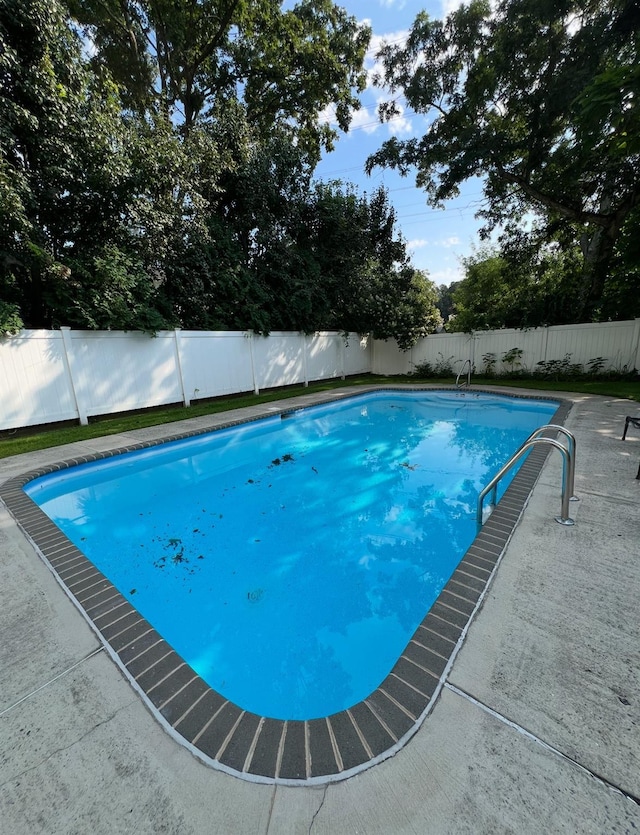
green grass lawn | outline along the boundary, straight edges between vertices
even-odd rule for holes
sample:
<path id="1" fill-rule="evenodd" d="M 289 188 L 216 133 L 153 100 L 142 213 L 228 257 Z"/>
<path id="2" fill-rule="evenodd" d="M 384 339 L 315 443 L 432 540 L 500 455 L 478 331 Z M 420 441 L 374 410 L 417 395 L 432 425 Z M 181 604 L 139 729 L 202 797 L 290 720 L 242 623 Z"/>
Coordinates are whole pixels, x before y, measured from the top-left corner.
<path id="1" fill-rule="evenodd" d="M 175 406 L 150 409 L 137 413 L 92 420 L 88 426 L 77 425 L 34 430 L 5 431 L 0 437 L 0 458 L 102 436 L 125 432 L 137 429 L 269 402 L 309 393 L 326 391 L 346 386 L 391 383 L 432 383 L 442 385 L 453 385 L 456 379 L 422 379 L 404 376 L 386 377 L 374 375 L 364 375 L 344 380 L 333 380 L 312 384 L 307 387 L 298 386 L 268 391 L 259 395 L 245 395 L 222 398 L 194 404 L 189 407 Z M 473 385 L 479 386 L 506 385 L 521 388 L 579 392 L 627 399 L 640 403 L 640 383 L 624 381 L 618 382 L 603 381 L 557 382 L 530 380 L 485 379 L 480 377 L 473 377 Z M 630 403 L 630 413 L 635 414 L 637 409 Z"/>

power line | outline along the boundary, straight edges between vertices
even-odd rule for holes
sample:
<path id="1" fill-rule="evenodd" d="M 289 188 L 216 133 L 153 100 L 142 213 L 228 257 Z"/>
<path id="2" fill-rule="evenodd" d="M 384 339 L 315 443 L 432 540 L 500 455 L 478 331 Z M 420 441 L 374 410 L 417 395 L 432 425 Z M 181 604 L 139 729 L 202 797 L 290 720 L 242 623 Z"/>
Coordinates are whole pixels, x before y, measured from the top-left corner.
<path id="1" fill-rule="evenodd" d="M 324 179 L 324 178 L 339 174 L 352 172 L 353 171 L 363 171 L 363 165 L 358 165 L 347 168 L 338 169 L 331 171 L 322 173 L 321 178 Z"/>
<path id="2" fill-rule="evenodd" d="M 394 204 L 396 209 L 400 208 L 401 209 L 409 208 L 420 205 L 425 205 L 424 201 L 405 204 L 399 207 L 397 204 Z M 472 193 L 466 194 L 463 196 L 466 198 L 471 198 L 479 196 L 483 194 L 483 192 L 476 192 Z M 468 204 L 468 205 L 460 208 L 470 208 L 472 204 Z M 391 193 L 392 188 L 387 190 Z M 438 209 L 433 211 L 439 211 Z"/>
<path id="3" fill-rule="evenodd" d="M 419 113 L 404 103 L 402 113 L 398 113 L 382 121 L 379 117 L 371 121 L 349 127 L 347 133 L 357 130 L 381 126 L 391 123 L 396 120 L 405 118 L 407 114 L 411 116 L 420 116 L 425 114 Z M 337 124 L 337 117 L 334 108 L 327 121 L 328 124 Z M 373 108 L 378 106 L 377 103 L 374 105 L 366 106 L 353 111 L 354 114 L 368 111 Z M 405 97 L 398 96 L 392 103 L 396 104 L 400 102 L 400 99 Z"/>
<path id="4" fill-rule="evenodd" d="M 404 228 L 416 225 L 436 222 L 441 219 L 437 218 L 426 218 L 428 219 L 410 221 L 407 223 L 403 223 L 397 222 L 397 224 L 400 228 L 402 232 Z M 461 220 L 467 218 L 475 216 L 475 212 L 468 212 L 466 213 L 462 213 L 456 218 Z M 443 217 L 442 220 L 446 220 Z"/>
<path id="5" fill-rule="evenodd" d="M 362 166 L 356 166 L 349 168 L 339 169 L 329 172 L 324 172 L 318 180 L 321 182 L 333 175 L 344 173 L 348 173 L 355 170 L 362 170 Z M 385 191 L 390 194 L 395 193 L 400 191 L 413 190 L 424 193 L 420 187 L 413 185 L 391 188 L 385 187 Z M 424 200 L 403 205 L 393 204 L 393 208 L 398 212 L 404 209 L 416 206 L 425 205 Z M 458 209 L 464 209 L 471 208 L 471 203 L 461 207 L 452 207 L 443 210 L 435 209 L 429 211 L 436 213 L 440 213 L 444 211 L 454 211 Z M 464 198 L 470 198 L 479 197 L 484 195 L 483 191 L 464 194 Z M 480 203 L 485 202 L 482 200 L 477 202 Z M 384 168 L 381 173 L 384 173 Z"/>
<path id="6" fill-rule="evenodd" d="M 403 216 L 403 219 L 417 217 L 426 217 L 430 215 L 439 215 L 444 218 L 447 210 L 429 210 L 424 212 L 414 213 Z M 466 210 L 472 208 L 471 206 L 465 206 L 458 209 L 454 208 L 450 209 L 449 212 L 461 212 Z"/>

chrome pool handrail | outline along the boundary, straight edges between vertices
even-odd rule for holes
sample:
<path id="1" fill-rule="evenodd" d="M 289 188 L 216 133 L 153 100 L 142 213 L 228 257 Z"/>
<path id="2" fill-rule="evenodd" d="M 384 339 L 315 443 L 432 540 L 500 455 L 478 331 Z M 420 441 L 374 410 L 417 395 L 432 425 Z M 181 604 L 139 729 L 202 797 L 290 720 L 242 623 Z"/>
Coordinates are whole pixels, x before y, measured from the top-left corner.
<path id="1" fill-rule="evenodd" d="M 579 500 L 574 495 L 575 461 L 575 452 L 576 446 L 575 437 L 563 427 L 555 425 L 546 425 L 534 431 L 483 489 L 478 496 L 477 509 L 477 521 L 479 525 L 483 525 L 483 502 L 486 495 L 492 490 L 492 506 L 496 504 L 498 483 L 504 476 L 520 459 L 531 448 L 537 444 L 544 443 L 557 448 L 563 456 L 563 469 L 561 503 L 561 514 L 554 519 L 561 524 L 568 526 L 573 525 L 574 521 L 569 516 L 569 500 Z M 565 446 L 557 440 L 540 436 L 546 430 L 554 430 L 562 432 L 568 438 L 568 445 Z"/>
<path id="2" fill-rule="evenodd" d="M 552 430 L 563 435 L 567 438 L 570 455 L 568 461 L 563 456 L 563 468 L 568 463 L 570 470 L 567 475 L 569 487 L 570 501 L 579 501 L 578 497 L 574 495 L 575 467 L 576 442 L 575 436 L 563 426 L 554 424 L 548 424 L 537 429 L 531 434 L 527 440 L 537 437 L 548 430 Z M 563 471 L 563 480 L 566 477 Z"/>
<path id="3" fill-rule="evenodd" d="M 471 359 L 469 358 L 464 361 L 464 362 L 456 378 L 456 388 L 460 388 L 465 385 L 470 387 L 470 383 L 472 368 Z M 459 382 L 464 370 L 467 365 L 468 365 L 467 379 L 466 383 L 461 383 Z"/>

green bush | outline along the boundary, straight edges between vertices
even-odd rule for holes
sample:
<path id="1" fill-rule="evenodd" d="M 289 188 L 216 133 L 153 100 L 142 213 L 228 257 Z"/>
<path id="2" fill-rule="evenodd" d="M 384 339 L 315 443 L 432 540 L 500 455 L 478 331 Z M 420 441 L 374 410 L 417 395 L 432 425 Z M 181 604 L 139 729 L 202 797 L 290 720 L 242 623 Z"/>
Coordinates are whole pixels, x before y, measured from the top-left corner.
<path id="1" fill-rule="evenodd" d="M 454 355 L 446 358 L 439 352 L 437 361 L 433 364 L 427 361 L 415 364 L 412 375 L 421 379 L 434 378 L 447 378 L 455 376 L 453 368 L 453 363 L 455 359 Z"/>
<path id="2" fill-rule="evenodd" d="M 524 352 L 519 348 L 515 347 L 502 354 L 501 361 L 506 370 L 496 371 L 497 358 L 495 353 L 487 352 L 482 357 L 483 367 L 481 373 L 486 379 L 513 379 L 559 381 L 640 381 L 637 369 L 630 369 L 626 366 L 616 369 L 612 368 L 606 369 L 607 359 L 600 356 L 591 359 L 584 365 L 571 362 L 571 354 L 567 353 L 562 359 L 558 359 L 539 361 L 533 371 L 528 370 L 520 363 Z M 416 363 L 411 376 L 423 379 L 434 379 L 455 377 L 454 365 L 456 361 L 454 356 L 446 358 L 439 352 L 436 363 L 425 361 Z M 477 373 L 474 366 L 473 373 Z"/>
<path id="3" fill-rule="evenodd" d="M 495 367 L 497 359 L 495 353 L 488 352 L 483 355 L 482 359 L 484 364 L 483 373 L 485 377 L 491 378 L 491 377 L 495 376 Z"/>
<path id="4" fill-rule="evenodd" d="M 0 335 L 12 335 L 18 333 L 24 326 L 20 313 L 19 307 L 15 304 L 5 302 L 0 299 Z"/>

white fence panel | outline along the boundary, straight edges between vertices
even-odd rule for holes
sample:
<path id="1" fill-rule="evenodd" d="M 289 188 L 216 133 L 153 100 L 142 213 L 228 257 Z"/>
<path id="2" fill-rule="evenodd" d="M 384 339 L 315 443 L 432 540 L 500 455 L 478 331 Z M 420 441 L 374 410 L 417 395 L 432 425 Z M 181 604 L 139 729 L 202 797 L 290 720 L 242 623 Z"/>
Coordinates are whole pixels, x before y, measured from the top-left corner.
<path id="1" fill-rule="evenodd" d="M 253 391 L 254 385 L 251 362 L 251 350 L 250 337 L 243 332 L 212 332 L 178 331 L 178 341 L 185 396 L 188 401 L 228 394 Z"/>
<path id="2" fill-rule="evenodd" d="M 366 373 L 370 372 L 370 349 L 367 339 L 350 333 L 345 341 L 343 334 L 332 332 L 319 332 L 313 335 L 277 332 L 265 337 L 253 336 L 255 373 L 257 386 L 261 389 L 325 379 L 329 379 L 351 374 Z"/>
<path id="3" fill-rule="evenodd" d="M 458 333 L 448 334 L 435 334 L 422 340 L 413 348 L 413 359 L 414 366 L 426 361 L 434 368 L 450 366 L 456 374 L 462 369 L 464 362 L 468 359 L 473 359 L 473 342 L 469 334 Z"/>
<path id="4" fill-rule="evenodd" d="M 256 384 L 259 389 L 277 387 L 304 382 L 304 338 L 301 334 L 293 333 L 274 332 L 267 337 L 253 336 L 254 354 L 254 361 Z"/>
<path id="5" fill-rule="evenodd" d="M 547 329 L 540 328 L 531 330 L 501 329 L 502 330 L 475 332 L 474 337 L 474 362 L 477 373 L 481 373 L 487 367 L 487 362 L 482 358 L 488 355 L 493 355 L 495 359 L 494 371 L 498 373 L 520 369 L 531 371 L 535 369 L 536 363 L 544 356 L 547 337 Z M 521 350 L 522 354 L 516 362 L 509 364 L 502 361 L 503 356 L 514 348 Z"/>
<path id="6" fill-rule="evenodd" d="M 87 417 L 229 394 L 369 372 L 391 375 L 412 373 L 418 364 L 428 362 L 434 367 L 448 363 L 454 372 L 461 370 L 465 360 L 471 359 L 479 373 L 483 368 L 482 355 L 489 353 L 496 355 L 496 370 L 504 370 L 503 355 L 514 347 L 522 350 L 521 366 L 532 371 L 539 361 L 561 360 L 569 353 L 571 362 L 586 365 L 591 358 L 605 357 L 607 368 L 640 368 L 640 318 L 635 321 L 563 326 L 518 331 L 509 329 L 463 334 L 433 334 L 403 353 L 394 341 L 375 341 L 355 334 L 323 333 L 307 336 L 297 333 L 275 333 L 265 338 L 242 332 L 164 331 L 153 337 L 138 333 L 75 331 L 23 331 L 16 336 L 0 338 L 0 430 L 71 419 L 86 422 Z"/>
<path id="7" fill-rule="evenodd" d="M 369 373 L 371 370 L 371 354 L 373 342 L 372 338 L 366 335 L 362 336 L 355 334 L 349 334 L 344 357 L 345 358 L 344 371 L 345 375 L 353 375 Z"/>
<path id="8" fill-rule="evenodd" d="M 570 354 L 570 362 L 586 365 L 590 359 L 601 357 L 606 360 L 605 368 L 613 368 L 620 371 L 625 365 L 632 369 L 636 363 L 636 350 L 633 342 L 638 322 L 628 321 L 622 322 L 553 326 L 548 328 L 548 337 L 546 359 L 551 360 L 557 359 L 562 360 L 566 354 Z"/>
<path id="9" fill-rule="evenodd" d="M 382 374 L 410 374 L 418 364 L 427 362 L 435 367 L 441 362 L 449 362 L 455 372 L 460 370 L 465 360 L 470 358 L 479 374 L 485 367 L 484 354 L 494 354 L 496 360 L 495 371 L 508 371 L 513 367 L 533 371 L 538 363 L 553 360 L 562 360 L 570 353 L 570 363 L 579 363 L 586 367 L 590 359 L 602 356 L 606 361 L 604 370 L 640 369 L 640 318 L 633 321 L 556 326 L 526 330 L 506 329 L 476 332 L 472 334 L 435 334 L 422 339 L 409 351 L 401 352 L 394 341 L 375 342 L 373 353 L 372 372 Z M 518 365 L 511 366 L 502 361 L 504 354 L 514 348 L 522 350 Z"/>
<path id="10" fill-rule="evenodd" d="M 0 339 L 0 381 L 3 393 L 0 409 L 0 430 L 71 419 L 86 423 L 89 416 L 99 415 L 182 402 L 187 405 L 193 400 L 369 372 L 371 349 L 370 340 L 351 334 L 346 341 L 339 332 L 319 333 L 312 336 L 282 332 L 263 337 L 243 332 L 162 331 L 155 336 L 129 332 L 79 331 L 63 328 L 59 331 L 23 331 L 18 335 Z"/>
<path id="11" fill-rule="evenodd" d="M 175 334 L 171 332 L 160 332 L 155 336 L 138 333 L 111 332 L 71 331 L 71 347 L 70 364 L 79 405 L 86 415 L 112 414 L 118 412 L 179 402 L 183 399 L 178 372 L 175 345 Z"/>
<path id="12" fill-rule="evenodd" d="M 413 373 L 418 365 L 428 363 L 434 368 L 447 364 L 456 372 L 460 370 L 465 360 L 472 357 L 473 345 L 470 335 L 461 333 L 449 334 L 433 334 L 420 340 L 410 349 L 404 352 L 400 351 L 395 340 L 382 341 L 376 341 L 373 354 L 374 358 L 372 372 L 389 375 Z"/>
<path id="13" fill-rule="evenodd" d="M 338 333 L 319 332 L 306 337 L 307 380 L 310 381 L 335 378 L 343 375 L 343 359 L 344 341 Z"/>
<path id="14" fill-rule="evenodd" d="M 0 384 L 2 393 L 0 415 L 0 430 L 77 418 L 78 414 L 66 364 L 64 344 L 61 331 L 29 330 L 14 336 L 0 339 Z"/>
<path id="15" fill-rule="evenodd" d="M 374 340 L 372 348 L 372 369 L 373 373 L 384 375 L 405 374 L 411 370 L 410 357 L 410 352 L 401 352 L 394 340 Z"/>

